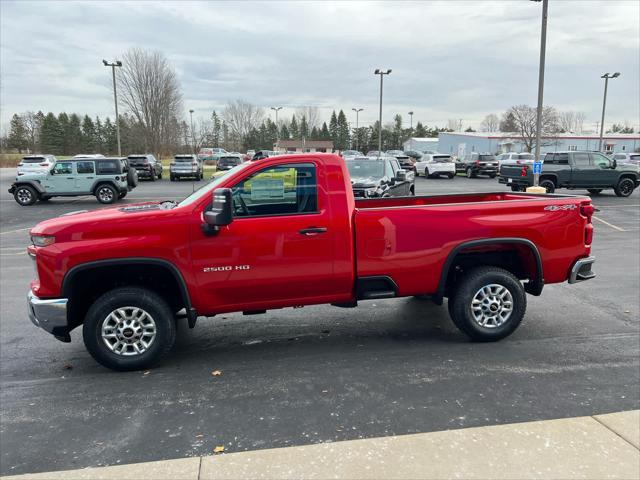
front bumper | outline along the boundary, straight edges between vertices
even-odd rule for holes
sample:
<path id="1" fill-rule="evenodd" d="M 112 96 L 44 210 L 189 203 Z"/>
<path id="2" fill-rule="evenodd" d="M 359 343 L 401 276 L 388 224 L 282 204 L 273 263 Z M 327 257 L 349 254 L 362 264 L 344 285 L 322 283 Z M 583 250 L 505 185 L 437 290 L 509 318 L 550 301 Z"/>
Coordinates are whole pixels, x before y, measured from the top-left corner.
<path id="1" fill-rule="evenodd" d="M 593 263 L 595 262 L 595 257 L 588 257 L 577 260 L 572 267 L 570 273 L 568 281 L 570 283 L 576 283 L 584 281 L 589 280 L 595 277 L 596 275 L 592 270 Z"/>
<path id="2" fill-rule="evenodd" d="M 39 327 L 63 341 L 70 341 L 67 317 L 67 309 L 68 299 L 64 298 L 45 299 L 41 299 L 29 291 L 27 295 L 28 315 L 31 322 L 38 327 Z"/>

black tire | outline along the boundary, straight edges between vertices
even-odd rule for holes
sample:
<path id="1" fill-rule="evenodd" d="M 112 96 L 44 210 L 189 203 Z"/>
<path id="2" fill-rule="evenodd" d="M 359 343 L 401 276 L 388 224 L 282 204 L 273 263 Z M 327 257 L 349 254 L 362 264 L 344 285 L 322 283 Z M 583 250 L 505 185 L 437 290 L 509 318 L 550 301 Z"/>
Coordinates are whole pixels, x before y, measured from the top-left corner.
<path id="1" fill-rule="evenodd" d="M 158 174 L 158 179 L 161 180 L 162 180 L 163 176 L 162 171 Z"/>
<path id="2" fill-rule="evenodd" d="M 430 174 L 428 168 L 425 168 L 424 174 L 425 178 L 430 178 Z"/>
<path id="3" fill-rule="evenodd" d="M 520 192 L 522 191 L 521 187 L 516 185 L 512 185 L 511 188 L 512 191 L 515 192 Z"/>
<path id="4" fill-rule="evenodd" d="M 469 178 L 476 178 L 476 173 L 474 173 L 471 167 L 467 167 L 465 172 L 468 179 Z"/>
<path id="5" fill-rule="evenodd" d="M 447 174 L 448 178 L 450 179 L 454 179 L 456 175 L 454 174 L 456 173 L 451 173 Z"/>
<path id="6" fill-rule="evenodd" d="M 556 186 L 553 180 L 549 179 L 542 179 L 544 180 L 540 181 L 539 186 L 545 188 L 547 193 L 551 194 L 554 193 Z"/>
<path id="7" fill-rule="evenodd" d="M 415 191 L 414 187 L 411 187 L 410 190 L 410 194 L 411 196 L 415 196 Z"/>
<path id="8" fill-rule="evenodd" d="M 176 181 L 175 177 L 174 176 L 170 174 L 170 181 L 172 182 Z"/>
<path id="9" fill-rule="evenodd" d="M 135 287 L 125 287 L 112 290 L 99 297 L 90 307 L 84 320 L 83 329 L 83 338 L 86 349 L 97 362 L 106 367 L 114 370 L 123 371 L 144 369 L 152 366 L 171 349 L 175 342 L 176 332 L 175 320 L 171 310 L 165 301 L 157 294 L 147 289 Z M 135 318 L 134 311 L 125 307 L 131 307 L 143 310 L 152 320 L 155 325 L 155 335 L 145 350 L 140 354 L 125 355 L 115 352 L 107 346 L 108 339 L 103 339 L 102 334 L 103 325 L 113 317 L 109 315 L 119 309 L 128 315 L 131 311 L 130 318 Z M 129 328 L 130 339 L 135 342 L 135 326 L 131 327 L 124 326 L 120 338 L 125 338 Z M 132 345 L 125 345 L 121 342 L 125 346 L 121 349 L 131 353 Z M 109 330 L 117 336 L 118 327 Z M 114 344 L 118 345 L 118 339 L 114 338 Z M 105 325 L 105 330 L 110 326 Z"/>
<path id="10" fill-rule="evenodd" d="M 633 192 L 635 188 L 635 184 L 633 180 L 629 178 L 622 178 L 614 188 L 615 194 L 619 197 L 626 197 L 630 196 Z"/>
<path id="11" fill-rule="evenodd" d="M 139 181 L 137 170 L 134 168 L 129 168 L 127 172 L 127 180 L 128 186 L 135 188 L 138 185 Z"/>
<path id="12" fill-rule="evenodd" d="M 155 170 L 152 169 L 151 171 L 150 180 L 153 182 L 155 182 L 157 178 Z"/>
<path id="13" fill-rule="evenodd" d="M 604 189 L 587 189 L 590 195 L 599 195 L 602 191 Z"/>
<path id="14" fill-rule="evenodd" d="M 40 202 L 47 202 L 49 201 L 51 197 L 45 196 L 40 196 L 39 199 Z"/>
<path id="15" fill-rule="evenodd" d="M 20 185 L 15 188 L 14 194 L 14 198 L 17 203 L 22 206 L 28 206 L 32 205 L 36 203 L 38 199 L 38 195 L 35 189 L 28 185 Z"/>
<path id="16" fill-rule="evenodd" d="M 128 192 L 126 190 L 125 192 L 121 192 L 118 196 L 118 199 L 124 199 L 126 197 Z"/>
<path id="17" fill-rule="evenodd" d="M 496 178 L 496 174 L 494 173 L 492 174 L 487 175 L 490 176 L 488 177 L 492 179 Z"/>
<path id="18" fill-rule="evenodd" d="M 469 270 L 456 285 L 453 295 L 449 299 L 449 311 L 452 321 L 459 329 L 473 340 L 482 342 L 497 341 L 511 334 L 520 325 L 526 310 L 526 294 L 522 284 L 513 274 L 501 268 L 490 266 L 483 266 Z M 511 297 L 512 310 L 504 321 L 492 326 L 483 326 L 476 319 L 472 310 L 472 303 L 481 293 L 482 288 L 489 288 L 489 292 L 498 292 L 500 287 L 508 292 Z M 495 304 L 498 312 L 503 305 L 496 296 L 486 304 L 487 311 L 490 315 Z M 485 315 L 484 311 L 480 311 L 479 315 Z"/>
<path id="19" fill-rule="evenodd" d="M 118 198 L 118 194 L 116 190 L 112 185 L 108 184 L 101 184 L 96 187 L 95 192 L 95 196 L 99 203 L 104 204 L 111 204 L 115 202 Z"/>

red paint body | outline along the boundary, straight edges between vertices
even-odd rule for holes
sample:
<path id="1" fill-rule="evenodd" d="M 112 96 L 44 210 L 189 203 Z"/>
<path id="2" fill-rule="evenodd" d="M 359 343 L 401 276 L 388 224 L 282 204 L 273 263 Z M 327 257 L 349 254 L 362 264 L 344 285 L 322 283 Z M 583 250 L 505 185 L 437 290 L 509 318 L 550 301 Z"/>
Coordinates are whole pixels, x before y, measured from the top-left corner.
<path id="1" fill-rule="evenodd" d="M 590 205 L 589 197 L 559 196 L 536 196 L 513 193 L 496 193 L 354 200 L 347 170 L 341 158 L 330 153 L 273 157 L 248 163 L 226 175 L 216 187 L 229 187 L 264 167 L 290 163 L 314 163 L 317 167 L 318 193 L 318 213 L 269 217 L 237 218 L 215 235 L 207 236 L 202 229 L 204 209 L 212 202 L 209 194 L 190 204 L 171 209 L 128 212 L 119 207 L 60 217 L 42 222 L 32 229 L 31 234 L 55 235 L 55 244 L 45 247 L 29 247 L 36 254 L 39 279 L 31 284 L 33 293 L 40 298 L 59 298 L 64 276 L 72 267 L 97 260 L 142 257 L 163 259 L 173 264 L 184 278 L 193 307 L 201 315 L 209 316 L 221 312 L 261 310 L 301 305 L 348 302 L 355 299 L 355 284 L 358 277 L 382 275 L 391 277 L 398 286 L 398 295 L 433 294 L 437 291 L 445 261 L 455 247 L 470 240 L 514 237 L 532 241 L 540 252 L 545 284 L 567 281 L 572 263 L 590 254 L 591 222 L 581 211 L 581 206 Z M 309 236 L 301 235 L 298 230 L 309 227 L 327 227 L 326 233 Z M 232 270 L 204 272 L 211 266 L 232 266 Z M 526 268 L 536 271 L 535 259 L 531 255 Z M 546 206 L 576 206 L 551 212 Z"/>

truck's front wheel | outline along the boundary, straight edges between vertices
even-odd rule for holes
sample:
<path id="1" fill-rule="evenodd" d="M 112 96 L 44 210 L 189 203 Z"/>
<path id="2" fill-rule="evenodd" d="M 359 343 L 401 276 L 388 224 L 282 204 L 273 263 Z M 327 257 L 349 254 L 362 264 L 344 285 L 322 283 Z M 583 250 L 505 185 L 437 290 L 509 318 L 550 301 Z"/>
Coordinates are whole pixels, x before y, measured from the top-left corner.
<path id="1" fill-rule="evenodd" d="M 167 303 L 158 295 L 150 290 L 134 287 L 124 287 L 109 291 L 96 300 L 87 313 L 83 326 L 83 340 L 88 351 L 97 362 L 108 368 L 121 371 L 149 368 L 171 349 L 175 341 L 176 330 L 174 317 Z"/>
<path id="2" fill-rule="evenodd" d="M 453 294 L 449 299 L 449 312 L 454 324 L 474 341 L 497 341 L 511 334 L 520 325 L 526 310 L 526 294 L 520 281 L 512 273 L 497 267 L 477 267 L 469 271 L 458 283 Z"/>

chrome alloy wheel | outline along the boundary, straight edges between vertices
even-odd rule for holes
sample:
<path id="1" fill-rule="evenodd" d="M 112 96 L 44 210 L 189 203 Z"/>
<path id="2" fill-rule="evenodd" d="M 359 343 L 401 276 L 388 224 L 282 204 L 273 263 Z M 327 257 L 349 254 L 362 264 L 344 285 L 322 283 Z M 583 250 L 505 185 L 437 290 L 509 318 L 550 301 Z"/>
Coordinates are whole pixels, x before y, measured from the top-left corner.
<path id="1" fill-rule="evenodd" d="M 108 203 L 112 201 L 114 197 L 113 191 L 110 188 L 106 187 L 101 187 L 98 192 L 99 197 L 102 202 Z"/>
<path id="2" fill-rule="evenodd" d="M 102 322 L 101 335 L 104 344 L 114 353 L 118 355 L 129 356 L 139 355 L 147 351 L 154 341 L 156 337 L 156 324 L 152 316 L 148 312 L 138 307 L 129 306 L 118 308 L 112 311 Z"/>
<path id="3" fill-rule="evenodd" d="M 509 318 L 513 311 L 513 298 L 510 292 L 505 286 L 498 284 L 489 284 L 479 289 L 474 296 L 471 302 L 471 312 L 476 323 L 481 326 L 487 328 L 496 328 L 502 326 Z"/>
<path id="4" fill-rule="evenodd" d="M 16 193 L 18 200 L 21 204 L 27 204 L 31 202 L 32 200 L 32 194 L 30 190 L 25 188 L 19 188 Z"/>

